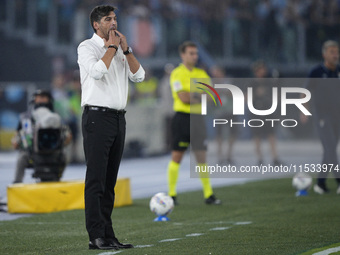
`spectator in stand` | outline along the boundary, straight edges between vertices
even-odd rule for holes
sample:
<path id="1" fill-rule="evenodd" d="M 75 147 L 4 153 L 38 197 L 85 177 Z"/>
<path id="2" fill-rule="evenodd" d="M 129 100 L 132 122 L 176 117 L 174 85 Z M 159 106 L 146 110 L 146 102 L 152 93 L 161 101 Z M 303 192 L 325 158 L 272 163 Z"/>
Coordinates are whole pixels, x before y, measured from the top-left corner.
<path id="1" fill-rule="evenodd" d="M 58 74 L 54 76 L 52 83 L 52 93 L 54 100 L 54 108 L 56 112 L 61 116 L 63 123 L 69 127 L 71 131 L 73 139 L 78 135 L 78 123 L 77 116 L 72 109 L 71 103 L 68 90 L 66 86 L 67 82 L 66 83 L 66 78 L 64 74 Z M 74 152 L 76 151 L 72 150 L 71 153 L 67 153 L 68 158 L 68 162 L 71 162 L 75 157 Z M 72 140 L 73 145 L 76 140 Z"/>
<path id="2" fill-rule="evenodd" d="M 173 65 L 169 63 L 164 66 L 164 74 L 159 83 L 158 87 L 160 99 L 160 106 L 162 110 L 164 112 L 165 140 L 166 146 L 166 150 L 168 153 L 171 149 L 171 120 L 173 116 L 172 103 L 173 100 L 172 97 L 170 85 L 170 75 L 174 68 L 174 65 Z"/>
<path id="3" fill-rule="evenodd" d="M 78 157 L 77 156 L 78 149 L 77 148 L 77 143 L 79 138 L 79 134 L 80 118 L 82 110 L 80 105 L 81 101 L 81 90 L 80 75 L 78 70 L 77 70 L 72 73 L 72 78 L 67 87 L 69 100 L 69 105 L 72 117 L 71 126 L 72 135 L 73 137 L 71 146 L 72 155 L 71 162 L 74 163 L 78 163 L 79 161 Z"/>
<path id="4" fill-rule="evenodd" d="M 146 73 L 144 81 L 140 82 L 141 83 L 136 84 L 135 89 L 136 96 L 135 97 L 138 104 L 146 106 L 147 105 L 151 106 L 155 104 L 157 99 L 157 95 L 158 79 L 154 77 L 152 72 L 151 69 L 145 69 L 145 73 Z"/>
<path id="5" fill-rule="evenodd" d="M 272 82 L 265 78 L 270 78 L 267 67 L 264 61 L 258 60 L 252 64 L 252 70 L 255 78 L 253 83 L 251 85 L 253 88 L 253 105 L 255 109 L 261 110 L 265 110 L 270 108 L 272 104 Z M 251 119 L 262 119 L 265 124 L 260 128 L 252 128 L 255 145 L 256 154 L 258 159 L 258 165 L 262 165 L 264 163 L 263 154 L 261 148 L 261 142 L 264 137 L 268 139 L 269 142 L 274 165 L 276 166 L 282 164 L 278 159 L 278 155 L 276 143 L 275 129 L 270 123 L 265 121 L 266 118 L 270 119 L 271 118 L 275 119 L 274 113 L 270 115 L 261 116 L 250 114 Z"/>

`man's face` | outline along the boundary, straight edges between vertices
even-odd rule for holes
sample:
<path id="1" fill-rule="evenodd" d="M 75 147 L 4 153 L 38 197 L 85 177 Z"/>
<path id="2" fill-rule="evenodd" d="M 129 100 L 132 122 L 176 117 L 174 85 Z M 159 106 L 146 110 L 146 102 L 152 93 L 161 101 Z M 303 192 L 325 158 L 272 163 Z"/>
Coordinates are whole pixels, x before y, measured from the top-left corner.
<path id="1" fill-rule="evenodd" d="M 48 97 L 44 95 L 38 95 L 36 96 L 35 96 L 34 100 L 34 104 L 48 104 L 49 102 L 49 97 Z"/>
<path id="2" fill-rule="evenodd" d="M 109 37 L 109 31 L 112 30 L 117 30 L 117 18 L 114 12 L 110 12 L 108 16 L 104 16 L 99 22 L 94 22 L 94 26 L 97 32 L 97 33 L 100 37 L 108 39 Z"/>
<path id="3" fill-rule="evenodd" d="M 195 66 L 198 60 L 198 49 L 196 47 L 188 46 L 186 48 L 184 53 L 181 53 L 181 57 L 182 61 L 185 65 L 194 66 Z"/>
<path id="4" fill-rule="evenodd" d="M 330 46 L 324 51 L 323 55 L 325 62 L 326 62 L 331 65 L 336 66 L 338 64 L 339 60 L 339 48 L 335 46 Z"/>
<path id="5" fill-rule="evenodd" d="M 256 78 L 265 78 L 267 75 L 267 68 L 265 66 L 261 66 L 257 68 L 254 72 Z"/>

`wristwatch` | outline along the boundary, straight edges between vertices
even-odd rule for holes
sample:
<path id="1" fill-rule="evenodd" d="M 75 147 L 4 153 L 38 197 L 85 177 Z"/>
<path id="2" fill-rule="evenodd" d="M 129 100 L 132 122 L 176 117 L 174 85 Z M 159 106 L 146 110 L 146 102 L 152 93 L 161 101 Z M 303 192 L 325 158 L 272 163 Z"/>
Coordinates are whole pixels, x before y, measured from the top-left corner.
<path id="1" fill-rule="evenodd" d="M 128 47 L 126 51 L 123 52 L 124 55 L 127 55 L 133 52 L 131 47 Z"/>
<path id="2" fill-rule="evenodd" d="M 107 47 L 109 48 L 115 48 L 117 52 L 118 50 L 118 46 L 117 46 L 113 44 L 112 44 Z"/>

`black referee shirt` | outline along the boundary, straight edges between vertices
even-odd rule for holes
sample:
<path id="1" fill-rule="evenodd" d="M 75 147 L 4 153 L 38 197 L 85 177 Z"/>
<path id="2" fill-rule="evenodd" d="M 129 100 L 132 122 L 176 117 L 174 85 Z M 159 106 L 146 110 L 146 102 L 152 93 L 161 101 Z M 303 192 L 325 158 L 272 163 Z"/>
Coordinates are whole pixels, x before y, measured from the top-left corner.
<path id="1" fill-rule="evenodd" d="M 336 115 L 340 115 L 340 68 L 339 64 L 334 71 L 328 69 L 322 64 L 321 64 L 312 69 L 308 77 L 311 78 L 319 78 L 317 79 L 309 79 L 306 88 L 311 91 L 312 101 L 313 105 L 316 111 L 321 118 L 320 114 L 325 115 L 325 114 Z M 325 79 L 327 78 L 333 78 L 331 79 Z"/>

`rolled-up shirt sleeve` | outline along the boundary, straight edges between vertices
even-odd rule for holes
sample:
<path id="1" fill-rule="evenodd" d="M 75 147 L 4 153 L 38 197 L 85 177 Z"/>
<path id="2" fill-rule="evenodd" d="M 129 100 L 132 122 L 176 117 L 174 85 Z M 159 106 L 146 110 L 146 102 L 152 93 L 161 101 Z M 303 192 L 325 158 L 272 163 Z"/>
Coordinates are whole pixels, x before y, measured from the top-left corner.
<path id="1" fill-rule="evenodd" d="M 140 66 L 136 73 L 134 75 L 129 69 L 129 79 L 133 82 L 142 82 L 144 80 L 145 76 L 145 72 L 141 64 Z"/>
<path id="2" fill-rule="evenodd" d="M 81 44 L 78 48 L 78 64 L 84 67 L 86 71 L 93 79 L 98 80 L 102 78 L 104 74 L 107 74 L 108 72 L 107 68 L 104 62 L 100 59 L 98 60 L 93 51 L 86 46 Z"/>

